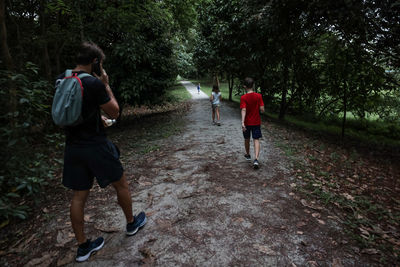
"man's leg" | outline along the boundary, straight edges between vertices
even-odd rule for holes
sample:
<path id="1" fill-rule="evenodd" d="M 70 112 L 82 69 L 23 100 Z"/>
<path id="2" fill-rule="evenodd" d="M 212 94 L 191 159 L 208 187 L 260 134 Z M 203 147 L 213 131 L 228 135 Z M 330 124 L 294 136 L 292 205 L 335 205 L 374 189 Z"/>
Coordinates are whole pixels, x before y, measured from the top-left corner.
<path id="1" fill-rule="evenodd" d="M 259 160 L 258 159 L 260 150 L 260 143 L 259 139 L 253 139 L 254 145 L 255 159 Z"/>
<path id="2" fill-rule="evenodd" d="M 84 233 L 84 209 L 87 198 L 89 194 L 89 190 L 79 191 L 75 191 L 74 189 L 70 209 L 70 217 L 72 225 L 73 230 L 75 234 L 75 236 L 79 244 L 85 243 L 87 241 L 86 237 Z"/>
<path id="3" fill-rule="evenodd" d="M 250 151 L 250 139 L 244 139 L 244 143 L 245 147 L 246 155 L 249 155 L 250 153 L 249 149 Z"/>
<path id="4" fill-rule="evenodd" d="M 125 173 L 124 172 L 121 179 L 117 181 L 112 183 L 113 187 L 116 189 L 118 202 L 123 211 L 127 221 L 127 223 L 129 223 L 133 222 L 132 201 L 128 183 L 126 179 Z"/>

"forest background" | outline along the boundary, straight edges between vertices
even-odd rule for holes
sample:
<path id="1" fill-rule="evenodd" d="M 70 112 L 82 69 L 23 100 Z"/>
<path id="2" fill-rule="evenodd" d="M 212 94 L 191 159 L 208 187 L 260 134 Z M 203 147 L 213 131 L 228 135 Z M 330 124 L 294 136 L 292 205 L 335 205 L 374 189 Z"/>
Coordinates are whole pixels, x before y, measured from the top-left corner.
<path id="1" fill-rule="evenodd" d="M 27 219 L 33 204 L 39 203 L 49 180 L 54 178 L 54 165 L 61 163 L 54 151 L 63 151 L 63 137 L 52 122 L 50 113 L 55 77 L 66 69 L 74 67 L 74 55 L 82 41 L 89 40 L 98 44 L 107 56 L 104 66 L 110 77 L 111 85 L 123 111 L 126 107 L 161 104 L 168 100 L 165 95 L 176 82 L 178 76 L 211 84 L 219 77 L 222 86 L 226 87 L 227 98 L 232 101 L 243 92 L 241 80 L 248 75 L 255 78 L 257 91 L 262 94 L 270 117 L 294 122 L 300 125 L 314 125 L 313 129 L 323 134 L 329 134 L 341 144 L 351 142 L 399 152 L 400 141 L 400 1 L 322 0 L 273 0 L 269 1 L 241 0 L 224 1 L 220 0 L 90 0 L 86 1 L 38 0 L 18 1 L 0 0 L 1 49 L 0 82 L 1 157 L 0 164 L 0 229 L 14 220 Z"/>

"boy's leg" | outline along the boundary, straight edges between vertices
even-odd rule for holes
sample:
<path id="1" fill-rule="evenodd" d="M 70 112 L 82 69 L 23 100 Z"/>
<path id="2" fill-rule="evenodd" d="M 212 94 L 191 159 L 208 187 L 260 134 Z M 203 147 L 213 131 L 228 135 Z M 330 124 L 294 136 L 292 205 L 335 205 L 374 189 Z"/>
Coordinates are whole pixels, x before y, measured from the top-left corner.
<path id="1" fill-rule="evenodd" d="M 86 237 L 84 233 L 84 209 L 87 198 L 89 194 L 89 190 L 78 191 L 74 190 L 70 208 L 70 217 L 73 230 L 75 234 L 75 236 L 79 244 L 85 243 L 87 241 Z"/>
<path id="2" fill-rule="evenodd" d="M 127 221 L 127 223 L 129 223 L 133 222 L 132 202 L 131 195 L 129 189 L 129 185 L 126 179 L 125 173 L 124 172 L 121 179 L 117 181 L 112 183 L 113 187 L 116 189 L 118 202 L 123 211 Z"/>
<path id="3" fill-rule="evenodd" d="M 212 120 L 214 123 L 215 119 L 215 110 L 212 106 Z"/>
<path id="4" fill-rule="evenodd" d="M 218 106 L 215 108 L 217 117 L 217 121 L 221 120 L 220 119 L 219 107 Z"/>
<path id="5" fill-rule="evenodd" d="M 259 139 L 253 139 L 254 145 L 255 159 L 259 160 L 258 159 L 260 150 L 260 143 Z"/>
<path id="6" fill-rule="evenodd" d="M 244 139 L 244 143 L 245 147 L 246 155 L 249 155 L 250 153 L 249 149 L 250 151 L 250 138 L 248 139 Z"/>

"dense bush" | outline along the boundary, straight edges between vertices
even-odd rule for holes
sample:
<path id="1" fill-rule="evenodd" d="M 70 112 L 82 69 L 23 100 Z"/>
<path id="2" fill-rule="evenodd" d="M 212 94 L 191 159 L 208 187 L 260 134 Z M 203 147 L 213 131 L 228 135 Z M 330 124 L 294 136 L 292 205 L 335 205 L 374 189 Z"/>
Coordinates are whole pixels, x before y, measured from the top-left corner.
<path id="1" fill-rule="evenodd" d="M 33 64 L 28 62 L 24 68 L 20 73 L 13 73 L 5 71 L 0 71 L 0 87 L 4 88 L 0 93 L 2 111 L 0 119 L 2 123 L 0 127 L 0 134 L 1 138 L 0 145 L 1 149 L 0 170 L 0 222 L 7 222 L 10 216 L 17 217 L 24 219 L 27 215 L 28 206 L 24 205 L 20 205 L 23 196 L 27 196 L 32 200 L 36 201 L 40 199 L 41 190 L 53 176 L 52 170 L 48 157 L 49 151 L 45 149 L 46 145 L 59 139 L 57 136 L 51 135 L 51 128 L 49 110 L 49 102 L 51 98 L 51 90 L 52 86 L 38 75 L 38 68 Z M 16 96 L 17 104 L 14 111 L 6 110 L 9 106 L 8 101 L 10 97 L 8 89 L 12 86 L 17 92 Z"/>

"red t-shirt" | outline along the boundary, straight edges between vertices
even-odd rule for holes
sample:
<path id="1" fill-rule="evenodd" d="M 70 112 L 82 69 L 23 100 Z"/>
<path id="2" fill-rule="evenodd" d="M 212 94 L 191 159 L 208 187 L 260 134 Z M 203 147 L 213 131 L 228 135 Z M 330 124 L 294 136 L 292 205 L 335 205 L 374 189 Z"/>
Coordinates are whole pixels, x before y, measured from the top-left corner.
<path id="1" fill-rule="evenodd" d="M 241 95 L 240 105 L 240 109 L 246 108 L 246 115 L 244 124 L 247 126 L 259 125 L 261 124 L 260 111 L 260 107 L 264 105 L 261 94 L 253 92 L 251 93 L 247 93 L 242 96 Z"/>

